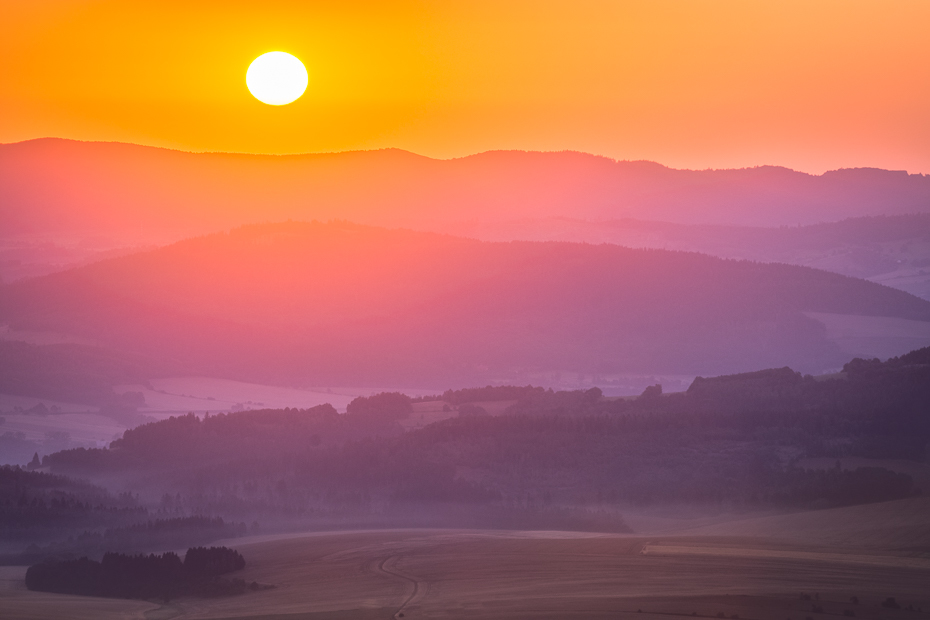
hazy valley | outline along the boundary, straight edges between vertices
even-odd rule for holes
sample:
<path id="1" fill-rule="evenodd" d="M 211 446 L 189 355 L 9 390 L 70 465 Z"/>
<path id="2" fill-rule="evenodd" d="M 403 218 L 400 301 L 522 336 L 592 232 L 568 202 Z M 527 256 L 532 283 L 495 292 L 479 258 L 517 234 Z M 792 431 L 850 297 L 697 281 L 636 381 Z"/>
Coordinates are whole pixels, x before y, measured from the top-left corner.
<path id="1" fill-rule="evenodd" d="M 0 620 L 930 620 L 930 122 L 930 1 L 560 0 L 378 0 L 373 2 L 0 0 Z"/>
<path id="2" fill-rule="evenodd" d="M 0 608 L 12 617 L 284 618 L 403 617 L 574 618 L 656 615 L 763 620 L 833 616 L 920 620 L 930 603 L 921 587 L 930 574 L 929 487 L 930 218 L 926 177 L 885 171 L 847 170 L 814 176 L 771 167 L 730 171 L 686 171 L 571 153 L 494 152 L 446 162 L 393 151 L 278 157 L 183 153 L 126 145 L 47 140 L 0 146 L 0 463 L 1 560 Z M 202 576 L 179 559 L 204 544 L 241 551 L 245 564 Z M 109 586 L 115 567 L 162 577 Z M 105 592 L 140 600 L 80 595 Z"/>

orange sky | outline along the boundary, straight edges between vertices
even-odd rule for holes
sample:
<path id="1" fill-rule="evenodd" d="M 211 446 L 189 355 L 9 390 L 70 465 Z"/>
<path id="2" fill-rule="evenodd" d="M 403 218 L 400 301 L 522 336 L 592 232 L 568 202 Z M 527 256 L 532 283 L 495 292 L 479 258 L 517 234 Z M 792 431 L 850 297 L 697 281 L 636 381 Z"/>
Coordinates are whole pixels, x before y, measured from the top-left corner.
<path id="1" fill-rule="evenodd" d="M 874 166 L 930 173 L 930 4 L 927 0 L 627 1 L 618 0 L 421 2 L 413 1 L 154 1 L 0 0 L 0 143 L 44 136 L 132 142 L 185 149 L 281 153 L 398 147 L 434 157 L 452 157 L 491 149 L 580 150 L 623 159 L 650 159 L 676 167 L 699 168 L 778 164 L 813 172 L 848 166 Z M 291 52 L 303 60 L 310 74 L 310 88 L 296 104 L 268 107 L 252 98 L 245 86 L 245 71 L 253 58 L 271 49 Z"/>

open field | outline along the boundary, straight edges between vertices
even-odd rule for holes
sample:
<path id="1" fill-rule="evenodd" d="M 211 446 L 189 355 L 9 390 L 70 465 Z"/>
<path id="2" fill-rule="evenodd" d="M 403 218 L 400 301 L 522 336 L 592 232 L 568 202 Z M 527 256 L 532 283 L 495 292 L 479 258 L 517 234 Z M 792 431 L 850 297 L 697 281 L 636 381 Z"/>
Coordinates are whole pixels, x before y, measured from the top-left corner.
<path id="1" fill-rule="evenodd" d="M 104 446 L 117 437 L 121 436 L 127 426 L 109 417 L 93 412 L 84 413 L 65 413 L 46 415 L 4 414 L 5 422 L 0 428 L 4 431 L 21 432 L 29 440 L 41 441 L 47 438 L 50 433 L 67 433 L 70 441 L 78 445 L 92 447 Z M 54 447 L 54 449 L 64 449 L 71 446 Z"/>
<path id="2" fill-rule="evenodd" d="M 828 620 L 848 612 L 870 620 L 916 620 L 930 616 L 916 609 L 930 610 L 930 559 L 906 556 L 892 551 L 853 551 L 722 536 L 651 537 L 559 532 L 516 532 L 457 530 L 394 530 L 268 536 L 228 541 L 246 556 L 248 564 L 241 578 L 276 585 L 276 589 L 229 598 L 143 603 L 27 592 L 19 581 L 25 568 L 5 569 L 0 594 L 0 610 L 4 619 L 49 618 L 247 618 L 252 619 L 397 618 L 639 618 L 675 616 L 753 620 Z M 894 610 L 880 606 L 887 597 L 894 597 L 906 609 Z M 801 599 L 805 592 L 814 600 Z"/>
<path id="3" fill-rule="evenodd" d="M 398 421 L 405 430 L 414 430 L 450 418 L 458 416 L 458 410 L 444 401 L 438 400 L 413 403 L 412 414 L 408 418 Z M 516 403 L 516 400 L 503 400 L 501 401 L 487 401 L 468 403 L 482 408 L 490 415 L 495 416 L 503 415 L 507 408 Z"/>
<path id="4" fill-rule="evenodd" d="M 122 435 L 128 427 L 125 422 L 90 411 L 43 414 L 19 412 L 3 412 L 0 416 L 0 465 L 9 464 L 25 465 L 37 452 L 40 457 L 56 451 L 79 447 L 103 447 Z M 54 401 L 33 399 L 36 405 L 40 402 L 47 407 L 58 406 Z M 0 395 L 0 403 L 17 398 Z M 95 408 L 83 406 L 86 411 Z"/>
<path id="5" fill-rule="evenodd" d="M 145 413 L 222 411 L 287 407 L 308 408 L 329 402 L 342 412 L 354 396 L 325 388 L 307 390 L 264 385 L 231 380 L 202 377 L 175 377 L 150 380 L 151 388 L 139 385 L 117 386 L 116 392 L 138 391 L 143 394 L 146 402 Z"/>
<path id="6" fill-rule="evenodd" d="M 436 401 L 430 401 L 413 403 L 411 415 L 407 418 L 398 421 L 406 431 L 422 428 L 426 426 L 458 415 L 457 411 L 444 401 L 438 400 Z"/>
<path id="7" fill-rule="evenodd" d="M 734 536 L 783 542 L 808 547 L 815 545 L 830 549 L 842 549 L 848 553 L 863 548 L 874 554 L 889 554 L 922 557 L 930 562 L 930 497 L 916 497 L 897 501 L 778 515 L 751 517 L 694 528 L 685 533 L 712 536 Z"/>
<path id="8" fill-rule="evenodd" d="M 867 358 L 879 357 L 883 359 L 901 355 L 909 351 L 930 345 L 930 322 L 887 317 L 861 316 L 814 312 L 807 312 L 807 316 L 820 322 L 825 326 L 828 338 L 836 343 L 845 352 L 851 356 Z"/>
<path id="9" fill-rule="evenodd" d="M 41 405 L 50 411 L 55 411 L 63 413 L 83 413 L 95 410 L 98 408 L 85 404 L 63 402 L 46 398 L 6 394 L 0 393 L 0 415 L 8 416 L 16 413 L 20 411 L 27 411 Z"/>
<path id="10" fill-rule="evenodd" d="M 384 392 L 400 391 L 413 396 L 431 392 L 427 390 L 391 387 L 325 387 L 293 388 L 206 377 L 175 377 L 150 379 L 151 388 L 140 385 L 124 385 L 115 387 L 117 392 L 142 392 L 147 405 L 139 411 L 144 414 L 162 418 L 164 414 L 185 413 L 191 411 L 196 413 L 273 408 L 310 408 L 326 403 L 333 405 L 339 412 L 345 412 L 346 407 L 354 398 Z"/>

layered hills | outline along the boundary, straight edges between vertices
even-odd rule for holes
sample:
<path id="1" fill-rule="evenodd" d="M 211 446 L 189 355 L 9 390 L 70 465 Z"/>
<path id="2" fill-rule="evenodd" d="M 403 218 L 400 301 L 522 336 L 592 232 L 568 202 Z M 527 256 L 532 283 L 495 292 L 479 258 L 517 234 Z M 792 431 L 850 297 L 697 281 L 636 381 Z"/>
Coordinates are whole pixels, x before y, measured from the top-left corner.
<path id="1" fill-rule="evenodd" d="M 0 321 L 15 330 L 66 334 L 106 349 L 167 361 L 189 373 L 302 385 L 463 385 L 494 381 L 530 381 L 565 372 L 605 375 L 628 372 L 656 372 L 709 375 L 788 365 L 812 374 L 841 366 L 851 355 L 829 337 L 820 315 L 884 318 L 923 323 L 930 321 L 930 302 L 871 282 L 802 267 L 720 259 L 692 253 L 558 242 L 484 242 L 443 235 L 338 223 L 289 223 L 248 226 L 5 286 L 0 290 Z"/>
<path id="2" fill-rule="evenodd" d="M 0 281 L 10 282 L 250 223 L 343 219 L 366 224 L 454 234 L 491 241 L 528 240 L 606 242 L 630 246 L 694 251 L 725 257 L 804 265 L 874 280 L 930 300 L 930 182 L 925 176 L 875 169 L 851 169 L 811 175 L 771 166 L 737 170 L 675 170 L 650 162 L 616 161 L 583 153 L 489 152 L 452 160 L 436 160 L 397 150 L 281 156 L 183 152 L 126 144 L 44 139 L 0 146 Z"/>
<path id="3" fill-rule="evenodd" d="M 280 156 L 182 152 L 118 143 L 91 143 L 54 139 L 42 139 L 0 146 L 0 237 L 13 234 L 86 233 L 142 236 L 160 234 L 182 236 L 264 221 L 345 219 L 368 224 L 425 228 L 458 221 L 503 221 L 528 217 L 568 216 L 588 220 L 633 218 L 681 223 L 768 226 L 807 224 L 858 216 L 903 214 L 930 211 L 930 178 L 899 171 L 848 169 L 812 175 L 772 166 L 735 170 L 674 170 L 653 162 L 618 161 L 578 152 L 489 152 L 452 160 L 436 160 L 397 150 Z"/>

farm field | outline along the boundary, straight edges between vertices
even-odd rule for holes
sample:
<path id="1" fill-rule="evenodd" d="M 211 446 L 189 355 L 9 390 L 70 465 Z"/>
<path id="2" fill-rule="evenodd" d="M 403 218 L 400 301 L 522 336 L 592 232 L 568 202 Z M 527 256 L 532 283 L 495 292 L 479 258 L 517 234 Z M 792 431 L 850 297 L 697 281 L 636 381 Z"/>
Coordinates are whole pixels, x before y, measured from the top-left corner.
<path id="1" fill-rule="evenodd" d="M 443 400 L 419 402 L 412 404 L 412 413 L 408 418 L 399 420 L 399 424 L 406 430 L 415 430 L 443 420 L 458 416 L 458 411 Z M 483 408 L 488 415 L 497 416 L 504 414 L 507 408 L 516 403 L 516 400 L 503 400 L 501 401 L 484 401 L 468 403 L 471 405 Z"/>
<path id="2" fill-rule="evenodd" d="M 930 560 L 910 550 L 819 546 L 778 539 L 725 536 L 651 536 L 578 533 L 454 530 L 385 530 L 268 536 L 226 541 L 244 554 L 249 564 L 239 577 L 275 585 L 276 589 L 229 598 L 161 602 L 118 601 L 27 592 L 20 580 L 26 567 L 4 568 L 0 585 L 0 609 L 5 620 L 60 617 L 78 618 L 303 619 L 346 618 L 473 618 L 477 619 L 582 618 L 650 618 L 687 617 L 756 620 L 829 620 L 837 616 L 878 620 L 920 620 L 930 612 Z M 882 607 L 886 598 L 893 596 L 902 609 Z"/>
<path id="3" fill-rule="evenodd" d="M 901 350 L 922 348 L 930 345 L 930 322 L 887 317 L 861 316 L 816 312 L 806 312 L 807 316 L 816 320 L 823 324 L 828 338 L 834 342 L 850 356 L 868 358 L 878 357 L 883 359 L 901 354 Z"/>
<path id="4" fill-rule="evenodd" d="M 139 385 L 122 385 L 115 388 L 117 392 L 142 392 L 147 405 L 140 409 L 140 413 L 158 418 L 166 417 L 166 414 L 239 411 L 244 410 L 270 408 L 310 408 L 326 403 L 333 405 L 339 412 L 345 412 L 346 407 L 354 398 L 384 392 L 400 391 L 412 396 L 417 396 L 430 390 L 390 387 L 321 387 L 293 388 L 206 377 L 174 377 L 151 379 L 150 387 Z"/>
<path id="5" fill-rule="evenodd" d="M 295 389 L 230 380 L 204 377 L 175 377 L 152 379 L 149 387 L 138 385 L 117 386 L 116 392 L 142 392 L 147 405 L 140 411 L 150 415 L 191 411 L 200 413 L 205 412 L 289 407 L 308 408 L 328 402 L 342 412 L 354 396 L 351 391 L 325 388 L 311 389 Z"/>
<path id="6" fill-rule="evenodd" d="M 831 509 L 799 512 L 788 514 L 750 517 L 695 528 L 685 533 L 706 536 L 738 536 L 744 538 L 787 542 L 806 547 L 821 546 L 827 549 L 842 549 L 850 554 L 865 549 L 871 554 L 886 555 L 918 556 L 930 561 L 930 497 L 915 497 L 896 501 Z"/>
<path id="7" fill-rule="evenodd" d="M 69 440 L 77 445 L 95 447 L 106 445 L 111 440 L 121 435 L 127 426 L 109 417 L 93 412 L 83 413 L 63 413 L 47 415 L 23 414 L 18 413 L 4 414 L 4 424 L 0 427 L 3 431 L 20 432 L 28 439 L 39 441 L 46 440 L 53 434 L 67 434 Z M 71 446 L 61 446 L 54 449 L 63 449 Z"/>

